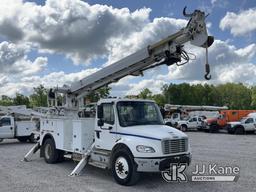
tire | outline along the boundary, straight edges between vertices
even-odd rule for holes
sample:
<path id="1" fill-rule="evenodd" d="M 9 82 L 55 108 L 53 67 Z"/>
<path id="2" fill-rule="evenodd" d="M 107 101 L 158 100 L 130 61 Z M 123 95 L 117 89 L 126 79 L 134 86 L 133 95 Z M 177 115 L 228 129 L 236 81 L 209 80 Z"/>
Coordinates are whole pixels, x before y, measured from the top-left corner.
<path id="1" fill-rule="evenodd" d="M 22 143 L 24 143 L 28 141 L 29 139 L 30 138 L 26 136 L 24 137 L 18 137 L 17 139 Z"/>
<path id="2" fill-rule="evenodd" d="M 186 132 L 188 130 L 187 125 L 181 125 L 181 129 L 180 130 L 184 132 Z"/>
<path id="3" fill-rule="evenodd" d="M 171 122 L 167 122 L 166 125 L 172 127 L 173 126 Z"/>
<path id="4" fill-rule="evenodd" d="M 46 163 L 51 164 L 57 163 L 59 159 L 59 150 L 56 149 L 55 143 L 53 139 L 49 138 L 47 139 L 46 139 L 43 145 L 43 149 L 42 147 L 43 152 L 43 156 L 45 160 Z"/>
<path id="5" fill-rule="evenodd" d="M 33 133 L 32 133 L 29 138 L 29 142 L 32 143 L 36 143 L 37 141 L 37 139 L 35 137 Z"/>
<path id="6" fill-rule="evenodd" d="M 218 132 L 218 125 L 212 124 L 214 125 L 210 125 L 209 133 L 210 131 L 210 133 L 214 133 Z"/>
<path id="7" fill-rule="evenodd" d="M 236 135 L 240 135 L 245 133 L 244 128 L 241 126 L 239 126 L 235 128 L 235 133 Z"/>
<path id="8" fill-rule="evenodd" d="M 126 149 L 121 149 L 114 152 L 112 160 L 111 171 L 114 178 L 117 183 L 121 185 L 129 186 L 134 185 L 138 182 L 140 175 L 137 171 L 136 164 L 133 159 L 133 157 L 131 153 Z"/>

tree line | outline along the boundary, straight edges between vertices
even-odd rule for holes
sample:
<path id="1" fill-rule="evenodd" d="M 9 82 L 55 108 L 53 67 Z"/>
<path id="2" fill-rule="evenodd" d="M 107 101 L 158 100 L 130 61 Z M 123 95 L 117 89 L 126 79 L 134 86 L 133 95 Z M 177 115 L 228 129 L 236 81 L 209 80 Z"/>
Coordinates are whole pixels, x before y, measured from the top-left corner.
<path id="1" fill-rule="evenodd" d="M 42 85 L 37 86 L 39 87 L 34 87 L 33 90 L 32 94 L 28 96 L 18 93 L 16 93 L 14 97 L 10 97 L 5 95 L 0 95 L 0 106 L 6 106 L 21 105 L 25 105 L 29 108 L 38 107 L 47 107 L 47 101 L 48 89 L 47 89 Z M 104 98 L 108 96 L 109 94 L 110 88 L 108 87 L 105 87 L 101 88 L 96 91 L 91 92 L 86 98 L 85 100 L 92 102 L 97 102 L 100 98 Z M 59 101 L 63 99 L 61 96 L 58 96 L 57 100 Z"/>
<path id="2" fill-rule="evenodd" d="M 230 109 L 256 109 L 256 86 L 248 87 L 241 83 L 229 83 L 217 85 L 213 85 L 205 84 L 204 85 L 200 84 L 191 85 L 187 83 L 180 84 L 174 84 L 164 85 L 161 89 L 161 94 L 154 94 L 147 88 L 140 92 L 138 96 L 139 98 L 148 99 L 152 99 L 156 101 L 158 105 L 163 106 L 167 103 L 171 104 L 184 105 L 205 105 L 222 106 L 226 106 Z"/>
<path id="3" fill-rule="evenodd" d="M 163 106 L 167 103 L 173 104 L 184 105 L 205 105 L 222 106 L 226 106 L 230 109 L 256 109 L 256 86 L 252 86 L 250 87 L 240 83 L 228 83 L 219 85 L 199 84 L 191 85 L 187 83 L 180 84 L 174 84 L 164 85 L 161 89 L 161 94 L 154 94 L 147 88 L 141 91 L 136 97 L 144 99 L 152 99 L 156 101 L 158 105 Z M 40 86 L 33 88 L 33 92 L 31 95 L 27 96 L 18 93 L 13 97 L 9 97 L 5 95 L 2 95 L 0 101 L 0 105 L 6 106 L 17 105 L 25 105 L 28 107 L 40 107 L 38 106 L 47 107 L 47 97 L 48 91 L 42 84 Z M 109 96 L 111 89 L 107 86 L 96 91 L 94 91 L 85 98 L 91 102 L 97 102 L 100 98 L 104 98 Z"/>

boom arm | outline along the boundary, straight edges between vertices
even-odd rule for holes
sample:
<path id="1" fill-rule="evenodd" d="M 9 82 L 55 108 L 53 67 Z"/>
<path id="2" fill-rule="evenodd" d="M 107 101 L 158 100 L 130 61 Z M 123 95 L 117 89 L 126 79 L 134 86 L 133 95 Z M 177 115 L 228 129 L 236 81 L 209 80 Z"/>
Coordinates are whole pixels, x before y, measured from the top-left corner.
<path id="1" fill-rule="evenodd" d="M 117 81 L 122 78 L 129 75 L 138 75 L 143 74 L 143 71 L 163 64 L 170 65 L 181 61 L 182 55 L 185 51 L 183 49 L 183 44 L 190 41 L 193 45 L 206 48 L 207 49 L 212 44 L 214 40 L 212 36 L 208 36 L 205 21 L 205 13 L 199 10 L 195 10 L 192 14 L 185 14 L 186 6 L 183 11 L 184 16 L 191 17 L 186 27 L 182 29 L 176 33 L 156 43 L 138 51 L 88 76 L 84 78 L 78 82 L 74 83 L 70 86 L 65 86 L 61 88 L 57 88 L 53 89 L 48 95 L 54 97 L 54 93 L 58 92 L 66 94 L 66 107 L 77 107 L 78 103 L 81 103 L 84 96 L 97 89 L 104 86 Z M 210 78 L 206 76 L 209 74 L 209 65 L 207 61 L 206 67 L 207 73 L 205 77 L 206 79 Z"/>

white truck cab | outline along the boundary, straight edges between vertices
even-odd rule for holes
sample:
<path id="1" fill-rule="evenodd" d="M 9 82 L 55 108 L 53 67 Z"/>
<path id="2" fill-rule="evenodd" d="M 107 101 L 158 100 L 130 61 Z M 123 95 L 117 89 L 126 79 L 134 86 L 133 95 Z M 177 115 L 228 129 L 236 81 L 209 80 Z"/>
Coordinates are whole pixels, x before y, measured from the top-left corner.
<path id="1" fill-rule="evenodd" d="M 2 141 L 5 139 L 17 139 L 21 142 L 24 142 L 29 141 L 34 142 L 35 140 L 34 135 L 34 131 L 36 128 L 36 124 L 34 121 L 28 120 L 19 121 L 14 119 L 14 117 L 9 115 L 5 115 L 5 116 L 0 117 L 0 141 Z"/>
<path id="2" fill-rule="evenodd" d="M 256 114 L 249 114 L 248 116 L 243 118 L 239 121 L 235 122 L 229 122 L 227 125 L 227 129 L 228 133 L 233 134 L 243 134 L 247 132 L 252 132 L 253 134 L 256 130 Z"/>
<path id="3" fill-rule="evenodd" d="M 183 131 L 194 130 L 202 129 L 201 128 L 203 125 L 203 117 L 198 116 L 194 116 L 192 117 L 191 117 L 187 120 L 182 121 L 178 121 L 178 123 L 177 128 Z"/>

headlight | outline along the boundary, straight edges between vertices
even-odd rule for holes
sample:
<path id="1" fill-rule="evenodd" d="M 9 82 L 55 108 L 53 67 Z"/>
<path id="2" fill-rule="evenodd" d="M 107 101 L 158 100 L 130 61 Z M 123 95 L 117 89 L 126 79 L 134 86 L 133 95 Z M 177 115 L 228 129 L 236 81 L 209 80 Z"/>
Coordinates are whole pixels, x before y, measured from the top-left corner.
<path id="1" fill-rule="evenodd" d="M 154 153 L 155 152 L 154 148 L 150 147 L 151 146 L 138 145 L 137 147 L 136 145 L 136 149 L 138 152 L 145 153 Z"/>

